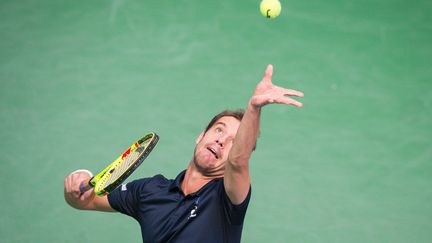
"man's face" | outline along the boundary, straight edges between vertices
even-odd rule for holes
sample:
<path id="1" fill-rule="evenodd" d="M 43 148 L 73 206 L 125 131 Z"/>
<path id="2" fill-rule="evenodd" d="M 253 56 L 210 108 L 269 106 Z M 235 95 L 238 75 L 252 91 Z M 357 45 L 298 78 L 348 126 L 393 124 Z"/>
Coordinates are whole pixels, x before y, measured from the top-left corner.
<path id="1" fill-rule="evenodd" d="M 196 141 L 196 145 L 194 155 L 194 162 L 198 169 L 207 174 L 223 174 L 225 163 L 228 159 L 228 155 L 232 147 L 234 139 L 240 124 L 240 121 L 233 117 L 229 116 L 225 116 L 217 120 L 213 126 L 206 132 L 201 134 Z"/>

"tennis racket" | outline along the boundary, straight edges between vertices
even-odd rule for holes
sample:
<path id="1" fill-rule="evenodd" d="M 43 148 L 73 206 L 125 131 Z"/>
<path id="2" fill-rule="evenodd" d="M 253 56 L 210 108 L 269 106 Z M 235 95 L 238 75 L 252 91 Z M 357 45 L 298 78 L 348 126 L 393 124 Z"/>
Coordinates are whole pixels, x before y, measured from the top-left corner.
<path id="1" fill-rule="evenodd" d="M 81 182 L 80 187 L 80 192 L 83 193 L 93 188 L 95 193 L 100 196 L 109 194 L 114 190 L 129 176 L 138 168 L 150 153 L 159 141 L 159 136 L 155 133 L 150 133 L 134 143 L 107 167 L 95 176 L 90 179 L 91 180 Z"/>

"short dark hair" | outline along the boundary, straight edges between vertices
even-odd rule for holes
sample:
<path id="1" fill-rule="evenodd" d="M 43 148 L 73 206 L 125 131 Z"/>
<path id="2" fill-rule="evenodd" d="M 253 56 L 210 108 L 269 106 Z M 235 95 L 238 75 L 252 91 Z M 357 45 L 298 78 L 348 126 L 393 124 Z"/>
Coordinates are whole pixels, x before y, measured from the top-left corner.
<path id="1" fill-rule="evenodd" d="M 210 122 L 207 126 L 204 132 L 206 132 L 221 118 L 226 116 L 230 116 L 235 118 L 240 121 L 241 121 L 244 115 L 244 110 L 242 109 L 239 109 L 235 110 L 225 110 L 214 116 Z"/>

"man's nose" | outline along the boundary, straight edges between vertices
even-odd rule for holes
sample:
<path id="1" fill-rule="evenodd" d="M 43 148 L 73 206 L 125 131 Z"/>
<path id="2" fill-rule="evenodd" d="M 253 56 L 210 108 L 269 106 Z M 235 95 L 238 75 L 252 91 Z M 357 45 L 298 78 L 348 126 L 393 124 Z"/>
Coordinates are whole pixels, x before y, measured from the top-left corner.
<path id="1" fill-rule="evenodd" d="M 220 147 L 223 147 L 223 142 L 219 139 L 217 139 L 216 142 Z"/>
<path id="2" fill-rule="evenodd" d="M 216 143 L 221 147 L 223 148 L 225 144 L 226 140 L 226 137 L 224 136 L 219 136 L 221 137 L 217 138 Z"/>

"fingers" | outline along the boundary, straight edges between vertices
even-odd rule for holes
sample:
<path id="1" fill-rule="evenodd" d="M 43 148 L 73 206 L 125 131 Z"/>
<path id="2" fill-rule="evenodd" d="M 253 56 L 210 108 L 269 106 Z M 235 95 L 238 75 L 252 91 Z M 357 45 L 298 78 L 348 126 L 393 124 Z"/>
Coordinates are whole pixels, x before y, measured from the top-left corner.
<path id="1" fill-rule="evenodd" d="M 303 105 L 302 103 L 294 99 L 288 97 L 284 97 L 279 100 L 280 102 L 281 103 L 289 105 L 293 105 L 297 107 L 302 107 Z"/>
<path id="2" fill-rule="evenodd" d="M 70 182 L 70 176 L 67 176 L 64 180 L 64 185 L 65 191 L 66 193 L 70 193 L 70 187 L 71 189 Z"/>
<path id="3" fill-rule="evenodd" d="M 267 99 L 266 104 L 280 104 L 293 105 L 297 107 L 302 107 L 303 105 L 302 103 L 296 100 L 289 97 L 287 97 L 281 96 L 283 97 L 269 98 Z"/>
<path id="4" fill-rule="evenodd" d="M 258 95 L 260 96 L 256 96 L 251 99 L 251 104 L 255 106 L 260 107 L 270 104 L 280 104 L 293 105 L 297 107 L 302 107 L 303 105 L 302 103 L 289 97 L 287 97 L 283 95 Z"/>
<path id="5" fill-rule="evenodd" d="M 71 175 L 71 193 L 72 193 L 74 197 L 79 197 L 81 193 L 80 194 L 79 186 L 82 180 L 80 173 L 75 173 Z"/>
<path id="6" fill-rule="evenodd" d="M 79 200 L 83 201 L 85 199 L 87 195 L 86 194 L 87 192 L 83 193 L 79 195 Z"/>
<path id="7" fill-rule="evenodd" d="M 305 95 L 301 92 L 296 90 L 290 89 L 286 89 L 281 87 L 275 86 L 277 85 L 272 85 L 276 90 L 280 91 L 286 95 L 293 96 L 302 97 Z M 272 83 L 273 66 L 270 64 L 269 63 L 266 69 L 265 74 L 265 75 L 262 81 L 265 82 Z"/>
<path id="8" fill-rule="evenodd" d="M 86 199 L 87 198 L 92 197 L 90 196 L 94 193 L 93 192 L 92 190 L 89 190 L 85 192 L 81 194 L 80 193 L 79 199 L 82 201 Z"/>
<path id="9" fill-rule="evenodd" d="M 288 89 L 283 89 L 282 92 L 283 96 L 279 99 L 280 103 L 293 105 L 297 107 L 302 107 L 303 105 L 302 103 L 288 96 L 304 97 L 304 94 L 301 92 L 296 90 Z"/>
<path id="10" fill-rule="evenodd" d="M 274 85 L 273 84 L 274 89 L 280 94 L 287 96 L 291 96 L 304 97 L 304 93 L 303 92 L 291 89 L 288 89 L 284 88 Z"/>
<path id="11" fill-rule="evenodd" d="M 78 198 L 82 200 L 84 200 L 84 194 L 81 193 L 80 188 L 80 183 L 83 181 L 88 180 L 90 179 L 90 175 L 88 173 L 84 172 L 78 172 L 70 174 L 66 177 L 64 181 L 65 185 L 65 192 L 70 196 L 74 198 Z"/>
<path id="12" fill-rule="evenodd" d="M 303 104 L 300 102 L 289 97 L 289 96 L 304 97 L 304 93 L 303 92 L 291 89 L 287 89 L 279 87 L 277 87 L 278 89 L 279 94 L 283 97 L 277 100 L 281 102 L 279 102 L 277 103 L 290 104 L 294 105 L 298 107 L 302 107 Z"/>
<path id="13" fill-rule="evenodd" d="M 304 97 L 304 93 L 296 90 L 288 89 L 284 89 L 284 96 L 291 96 Z"/>
<path id="14" fill-rule="evenodd" d="M 269 82 L 271 83 L 272 76 L 273 72 L 273 66 L 270 64 L 269 64 L 266 69 L 264 79 L 263 77 L 263 82 Z"/>
<path id="15" fill-rule="evenodd" d="M 268 104 L 284 104 L 293 105 L 297 107 L 301 107 L 304 105 L 298 101 L 291 98 L 290 96 L 300 97 L 304 96 L 303 92 L 291 89 L 287 89 L 282 87 L 277 86 L 272 83 L 273 67 L 270 63 L 266 69 L 265 74 L 261 82 L 257 86 L 255 90 L 254 94 L 251 99 L 251 104 L 256 107 L 260 107 L 264 106 Z"/>

